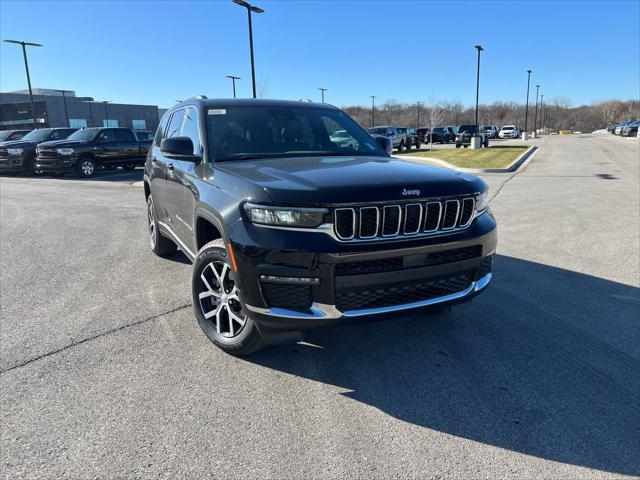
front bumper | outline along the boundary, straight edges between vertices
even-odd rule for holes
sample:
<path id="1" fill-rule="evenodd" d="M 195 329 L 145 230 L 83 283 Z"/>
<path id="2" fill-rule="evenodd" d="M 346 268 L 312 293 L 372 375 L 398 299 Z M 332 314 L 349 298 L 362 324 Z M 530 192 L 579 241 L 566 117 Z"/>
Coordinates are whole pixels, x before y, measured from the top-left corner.
<path id="1" fill-rule="evenodd" d="M 378 317 L 419 308 L 447 305 L 467 301 L 482 292 L 490 284 L 492 261 L 497 243 L 496 223 L 490 211 L 476 218 L 468 230 L 441 236 L 353 245 L 338 243 L 327 235 L 303 232 L 283 231 L 259 227 L 246 222 L 237 222 L 229 231 L 238 269 L 238 283 L 245 307 L 260 327 L 275 330 L 305 330 L 359 318 Z M 314 285 L 272 284 L 273 277 L 314 279 Z"/>
<path id="2" fill-rule="evenodd" d="M 75 156 L 55 157 L 45 157 L 37 156 L 35 163 L 35 170 L 43 172 L 61 173 L 74 171 L 77 160 Z"/>
<path id="3" fill-rule="evenodd" d="M 0 157 L 0 173 L 7 172 L 20 172 L 24 171 L 27 165 L 27 160 L 22 156 L 17 156 L 11 155 L 9 156 L 4 156 Z"/>

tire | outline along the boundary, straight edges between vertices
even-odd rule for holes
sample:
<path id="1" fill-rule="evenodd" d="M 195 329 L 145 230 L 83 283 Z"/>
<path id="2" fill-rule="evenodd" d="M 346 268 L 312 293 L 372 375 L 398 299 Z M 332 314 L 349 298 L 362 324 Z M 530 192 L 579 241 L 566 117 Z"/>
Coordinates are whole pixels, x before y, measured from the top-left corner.
<path id="1" fill-rule="evenodd" d="M 416 145 L 416 149 L 419 150 L 421 149 L 421 142 L 418 142 Z"/>
<path id="2" fill-rule="evenodd" d="M 488 137 L 485 137 L 483 144 L 484 148 L 488 148 L 489 146 L 489 141 Z"/>
<path id="3" fill-rule="evenodd" d="M 444 141 L 444 137 L 440 137 L 440 142 L 438 143 L 442 144 L 446 143 Z"/>
<path id="4" fill-rule="evenodd" d="M 177 249 L 176 244 L 171 240 L 163 235 L 160 231 L 157 220 L 152 196 L 150 194 L 147 199 L 147 213 L 149 237 L 150 246 L 152 251 L 157 255 L 161 257 L 169 256 L 175 253 Z"/>
<path id="5" fill-rule="evenodd" d="M 96 170 L 96 166 L 93 159 L 85 157 L 79 159 L 76 165 L 76 171 L 77 175 L 83 178 L 90 178 L 94 175 Z"/>
<path id="6" fill-rule="evenodd" d="M 255 323 L 246 313 L 235 284 L 235 273 L 228 259 L 226 248 L 223 240 L 219 239 L 208 243 L 201 248 L 197 255 L 193 265 L 192 278 L 192 297 L 195 316 L 200 327 L 209 340 L 222 350 L 230 354 L 238 356 L 248 355 L 257 351 L 268 345 L 260 333 Z"/>
<path id="7" fill-rule="evenodd" d="M 398 148 L 398 152 L 404 152 L 405 150 L 404 142 L 401 142 Z"/>
<path id="8" fill-rule="evenodd" d="M 455 148 L 457 148 L 457 149 L 461 147 L 461 144 L 457 143 L 456 142 Z"/>

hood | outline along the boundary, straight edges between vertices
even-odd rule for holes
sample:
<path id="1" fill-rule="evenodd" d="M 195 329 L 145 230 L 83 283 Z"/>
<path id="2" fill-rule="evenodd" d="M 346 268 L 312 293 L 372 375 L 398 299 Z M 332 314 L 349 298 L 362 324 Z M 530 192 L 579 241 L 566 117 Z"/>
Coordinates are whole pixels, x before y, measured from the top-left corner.
<path id="1" fill-rule="evenodd" d="M 53 148 L 66 148 L 75 147 L 79 146 L 84 145 L 89 142 L 82 140 L 66 140 L 57 140 L 43 142 L 37 145 L 40 147 Z"/>
<path id="2" fill-rule="evenodd" d="M 275 203 L 282 204 L 315 205 L 396 201 L 400 201 L 476 193 L 486 189 L 486 184 L 478 177 L 454 170 L 420 164 L 389 157 L 297 157 L 289 158 L 221 162 L 216 164 L 216 168 L 238 176 L 263 188 L 267 191 Z"/>
<path id="3" fill-rule="evenodd" d="M 35 148 L 38 143 L 37 141 L 30 141 L 16 140 L 5 142 L 0 143 L 0 147 L 7 148 L 22 148 L 24 149 Z"/>

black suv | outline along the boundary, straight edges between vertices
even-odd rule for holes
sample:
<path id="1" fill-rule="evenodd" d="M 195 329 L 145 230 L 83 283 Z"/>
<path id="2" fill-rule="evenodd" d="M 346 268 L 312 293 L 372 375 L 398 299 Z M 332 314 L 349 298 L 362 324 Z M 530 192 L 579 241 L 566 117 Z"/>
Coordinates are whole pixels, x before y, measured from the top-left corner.
<path id="1" fill-rule="evenodd" d="M 287 101 L 234 99 L 213 100 L 199 97 L 181 102 L 163 116 L 145 165 L 144 182 L 151 250 L 160 256 L 172 255 L 178 246 L 193 263 L 191 290 L 195 315 L 203 331 L 214 344 L 233 355 L 249 354 L 271 342 L 296 341 L 311 328 L 420 308 L 435 309 L 471 299 L 489 285 L 497 240 L 496 223 L 487 203 L 487 185 L 474 175 L 391 158 L 381 146 L 385 138 L 374 139 L 343 111 L 326 104 Z M 338 131 L 351 137 L 349 142 L 334 140 Z"/>

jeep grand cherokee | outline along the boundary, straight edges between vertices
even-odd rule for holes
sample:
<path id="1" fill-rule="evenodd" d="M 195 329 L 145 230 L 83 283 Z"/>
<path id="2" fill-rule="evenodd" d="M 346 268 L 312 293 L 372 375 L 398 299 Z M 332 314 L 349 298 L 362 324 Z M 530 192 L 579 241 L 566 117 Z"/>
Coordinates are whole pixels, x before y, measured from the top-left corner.
<path id="1" fill-rule="evenodd" d="M 271 342 L 299 339 L 304 330 L 419 308 L 436 308 L 467 300 L 484 290 L 491 280 L 492 260 L 497 243 L 496 223 L 487 205 L 487 185 L 477 177 L 465 173 L 403 161 L 387 155 L 385 136 L 374 139 L 343 111 L 326 104 L 265 100 L 216 100 L 197 97 L 176 105 L 163 116 L 145 165 L 144 183 L 151 249 L 160 257 L 173 254 L 178 246 L 193 263 L 191 288 L 194 312 L 201 329 L 214 344 L 233 355 L 249 354 Z"/>

